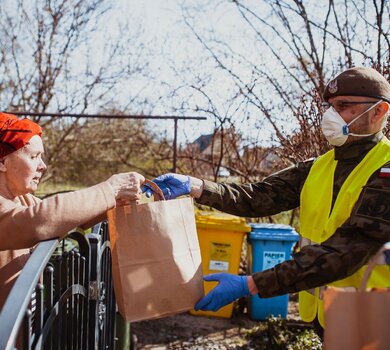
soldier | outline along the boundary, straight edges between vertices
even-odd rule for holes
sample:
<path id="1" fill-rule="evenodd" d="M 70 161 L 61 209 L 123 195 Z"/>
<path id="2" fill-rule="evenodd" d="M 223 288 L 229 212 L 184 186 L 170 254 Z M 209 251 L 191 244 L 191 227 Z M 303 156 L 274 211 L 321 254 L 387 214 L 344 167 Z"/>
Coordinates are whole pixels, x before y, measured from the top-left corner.
<path id="1" fill-rule="evenodd" d="M 300 207 L 300 229 L 303 245 L 290 261 L 286 261 L 268 270 L 255 273 L 251 276 L 239 276 L 223 273 L 206 276 L 205 281 L 219 281 L 218 285 L 195 305 L 195 309 L 215 311 L 238 298 L 258 293 L 260 297 L 265 298 L 299 291 L 300 316 L 303 320 L 324 327 L 322 292 L 326 286 L 359 287 L 366 263 L 383 244 L 390 240 L 390 142 L 383 134 L 390 108 L 390 85 L 382 75 L 372 68 L 357 67 L 346 70 L 329 82 L 324 91 L 322 130 L 329 143 L 336 147 L 318 158 L 301 162 L 266 178 L 260 182 L 243 185 L 212 182 L 178 174 L 164 174 L 154 180 L 163 190 L 168 199 L 187 194 L 193 196 L 197 202 L 231 214 L 248 217 L 261 217 Z M 371 279 L 372 283 L 369 287 L 390 287 L 390 274 L 385 266 L 378 266 Z"/>

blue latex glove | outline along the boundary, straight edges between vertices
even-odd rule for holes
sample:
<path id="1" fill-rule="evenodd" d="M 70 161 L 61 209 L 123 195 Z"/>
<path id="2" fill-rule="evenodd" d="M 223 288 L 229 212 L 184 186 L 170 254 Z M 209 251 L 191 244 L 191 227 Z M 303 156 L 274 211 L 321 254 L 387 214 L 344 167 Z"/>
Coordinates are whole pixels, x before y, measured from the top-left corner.
<path id="1" fill-rule="evenodd" d="M 195 310 L 214 311 L 218 311 L 222 307 L 234 301 L 239 298 L 250 295 L 248 287 L 248 276 L 241 276 L 225 273 L 219 273 L 217 274 L 212 274 L 204 277 L 204 281 L 219 281 L 218 285 L 205 296 L 200 300 L 199 300 L 195 306 Z"/>
<path id="2" fill-rule="evenodd" d="M 390 266 L 390 250 L 385 250 L 384 252 L 385 256 L 385 260 L 386 264 Z"/>
<path id="3" fill-rule="evenodd" d="M 159 186 L 163 193 L 166 199 L 173 199 L 179 196 L 186 195 L 190 194 L 191 188 L 191 181 L 189 176 L 172 173 L 166 173 L 168 174 L 161 175 L 152 181 Z M 149 186 L 146 184 L 142 186 L 142 191 L 146 194 L 147 198 L 151 196 L 153 192 Z"/>

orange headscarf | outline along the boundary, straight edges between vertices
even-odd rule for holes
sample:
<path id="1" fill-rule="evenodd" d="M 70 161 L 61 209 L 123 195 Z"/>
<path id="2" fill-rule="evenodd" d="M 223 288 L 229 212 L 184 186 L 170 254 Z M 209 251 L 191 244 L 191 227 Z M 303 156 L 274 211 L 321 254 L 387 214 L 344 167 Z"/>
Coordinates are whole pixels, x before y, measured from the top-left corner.
<path id="1" fill-rule="evenodd" d="M 25 146 L 34 135 L 42 136 L 42 131 L 41 127 L 37 124 L 28 119 L 19 119 L 14 115 L 0 112 L 0 159 L 9 154 Z"/>

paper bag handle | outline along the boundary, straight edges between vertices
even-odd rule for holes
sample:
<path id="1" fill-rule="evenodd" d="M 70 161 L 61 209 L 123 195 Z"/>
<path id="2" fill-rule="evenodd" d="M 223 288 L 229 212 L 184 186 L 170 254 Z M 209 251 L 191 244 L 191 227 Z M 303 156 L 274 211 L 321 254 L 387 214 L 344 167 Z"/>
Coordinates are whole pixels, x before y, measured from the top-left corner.
<path id="1" fill-rule="evenodd" d="M 361 287 L 360 287 L 359 291 L 365 291 L 368 280 L 374 267 L 378 264 L 382 265 L 386 263 L 389 264 L 387 260 L 386 259 L 386 255 L 389 254 L 390 250 L 390 242 L 387 242 L 387 243 L 383 245 L 379 251 L 376 254 L 369 262 L 364 274 L 362 281 Z"/>
<path id="2" fill-rule="evenodd" d="M 159 186 L 154 183 L 153 181 L 146 179 L 145 179 L 144 183 L 146 184 L 152 189 L 154 198 L 156 200 L 165 200 L 164 194 L 163 193 Z"/>

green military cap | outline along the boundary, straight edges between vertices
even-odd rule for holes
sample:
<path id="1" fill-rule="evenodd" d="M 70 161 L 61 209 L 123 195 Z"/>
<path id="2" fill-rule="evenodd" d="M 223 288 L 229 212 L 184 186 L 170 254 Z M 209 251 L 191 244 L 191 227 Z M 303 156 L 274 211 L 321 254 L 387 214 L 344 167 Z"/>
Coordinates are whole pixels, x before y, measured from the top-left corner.
<path id="1" fill-rule="evenodd" d="M 339 96 L 354 96 L 371 97 L 385 100 L 390 103 L 390 84 L 379 72 L 372 68 L 362 67 L 356 67 L 345 70 L 328 83 L 325 89 L 323 96 L 324 100 L 327 101 L 332 97 Z"/>

